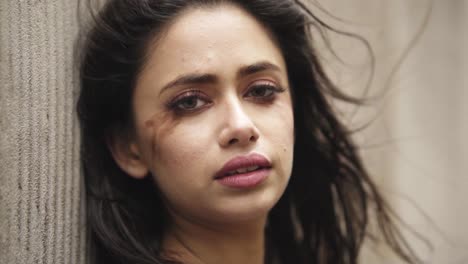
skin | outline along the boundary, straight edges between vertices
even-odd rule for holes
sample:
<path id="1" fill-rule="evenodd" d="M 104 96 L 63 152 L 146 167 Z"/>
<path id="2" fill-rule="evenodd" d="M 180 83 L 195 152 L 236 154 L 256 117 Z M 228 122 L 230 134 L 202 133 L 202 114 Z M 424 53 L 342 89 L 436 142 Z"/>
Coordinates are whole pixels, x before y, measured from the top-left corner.
<path id="1" fill-rule="evenodd" d="M 167 234 L 163 245 L 168 255 L 175 252 L 183 262 L 192 263 L 263 263 L 264 253 L 264 230 L 268 213 L 279 199 L 287 185 L 292 170 L 294 135 L 293 112 L 285 63 L 280 51 L 267 30 L 246 12 L 231 4 L 208 8 L 197 8 L 184 11 L 150 47 L 148 60 L 138 79 L 133 99 L 135 123 L 135 133 L 131 140 L 114 144 L 111 148 L 118 165 L 131 176 L 137 178 L 144 178 L 150 173 L 163 195 L 173 223 Z M 259 185 L 248 189 L 236 189 L 222 185 L 213 178 L 226 162 L 234 157 L 253 153 L 262 154 L 273 164 L 267 179 Z M 195 84 L 178 84 L 164 88 L 175 80 L 188 74 L 211 74 L 210 82 L 199 82 Z M 239 69 L 257 63 L 275 66 L 239 77 Z"/>

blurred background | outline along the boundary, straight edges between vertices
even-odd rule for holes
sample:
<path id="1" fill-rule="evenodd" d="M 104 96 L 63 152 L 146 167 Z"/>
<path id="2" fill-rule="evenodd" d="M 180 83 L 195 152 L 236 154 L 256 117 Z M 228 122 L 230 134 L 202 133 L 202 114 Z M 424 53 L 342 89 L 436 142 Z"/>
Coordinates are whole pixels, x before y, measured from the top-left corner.
<path id="1" fill-rule="evenodd" d="M 351 1 L 319 0 L 310 5 L 320 17 L 335 28 L 360 35 L 368 41 L 374 53 L 375 67 L 371 76 L 370 56 L 362 42 L 339 34 L 330 34 L 330 40 L 337 57 L 328 52 L 324 60 L 333 79 L 341 89 L 348 93 L 359 97 L 363 95 L 369 99 L 364 107 L 337 105 L 342 111 L 345 122 L 355 129 L 362 128 L 355 137 L 370 171 L 397 212 L 408 225 L 430 241 L 432 248 L 425 246 L 409 234 L 410 240 L 427 263 L 459 264 L 468 263 L 468 62 L 468 1 L 460 0 L 437 1 L 419 0 L 355 0 Z M 379 258 L 364 263 L 397 263 Z"/>
<path id="2" fill-rule="evenodd" d="M 371 57 L 361 41 L 338 34 L 330 34 L 331 45 L 337 56 L 332 55 L 318 36 L 323 61 L 336 84 L 349 94 L 369 98 L 366 105 L 358 107 L 336 103 L 348 127 L 356 129 L 355 139 L 370 171 L 399 215 L 408 226 L 428 239 L 433 247 L 428 247 L 407 230 L 410 240 L 427 263 L 448 264 L 468 264 L 468 139 L 468 76 L 468 1 L 460 0 L 431 1 L 425 0 L 316 0 L 309 3 L 315 14 L 337 29 L 358 34 L 368 41 L 373 51 L 375 63 L 371 68 Z M 87 19 L 82 13 L 84 1 L 74 0 L 21 1 L 13 0 L 0 0 L 0 263 L 84 263 L 84 233 L 83 194 L 79 165 L 79 132 L 73 108 L 77 93 L 76 69 L 73 63 L 73 49 L 81 23 Z M 363 263 L 399 263 L 383 252 L 378 254 L 372 249 L 362 257 Z"/>

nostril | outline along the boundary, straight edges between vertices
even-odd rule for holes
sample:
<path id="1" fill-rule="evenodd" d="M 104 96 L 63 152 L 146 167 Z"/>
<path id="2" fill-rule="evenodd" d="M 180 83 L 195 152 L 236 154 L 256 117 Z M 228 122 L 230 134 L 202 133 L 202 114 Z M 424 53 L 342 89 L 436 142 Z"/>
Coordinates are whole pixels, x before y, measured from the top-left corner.
<path id="1" fill-rule="evenodd" d="M 237 143 L 239 140 L 235 138 L 232 139 L 228 142 L 230 146 L 231 145 Z"/>
<path id="2" fill-rule="evenodd" d="M 256 141 L 256 137 L 255 136 L 251 136 L 249 140 L 249 141 L 253 142 Z"/>

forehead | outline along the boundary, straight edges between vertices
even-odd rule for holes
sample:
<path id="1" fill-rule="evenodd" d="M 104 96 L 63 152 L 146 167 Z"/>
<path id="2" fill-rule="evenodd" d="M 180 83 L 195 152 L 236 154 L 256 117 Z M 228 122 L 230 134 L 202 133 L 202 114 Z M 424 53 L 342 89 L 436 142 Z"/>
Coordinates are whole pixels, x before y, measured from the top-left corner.
<path id="1" fill-rule="evenodd" d="M 166 30 L 151 46 L 145 71 L 150 71 L 152 76 L 159 76 L 153 83 L 164 83 L 177 76 L 189 72 L 210 72 L 222 74 L 227 74 L 229 69 L 235 68 L 261 61 L 269 61 L 284 68 L 283 58 L 280 51 L 275 44 L 267 29 L 260 24 L 255 18 L 242 9 L 232 5 L 222 5 L 214 7 L 203 7 L 186 10 L 173 21 Z"/>

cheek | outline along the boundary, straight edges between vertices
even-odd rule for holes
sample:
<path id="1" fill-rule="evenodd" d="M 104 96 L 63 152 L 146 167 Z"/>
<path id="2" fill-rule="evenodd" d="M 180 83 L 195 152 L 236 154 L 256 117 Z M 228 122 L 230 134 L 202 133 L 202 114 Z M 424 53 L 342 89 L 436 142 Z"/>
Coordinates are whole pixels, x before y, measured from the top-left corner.
<path id="1" fill-rule="evenodd" d="M 178 180 L 193 182 L 195 179 L 192 174 L 203 170 L 203 158 L 209 146 L 208 137 L 209 134 L 206 127 L 201 126 L 197 126 L 195 122 L 186 122 L 170 114 L 159 114 L 146 123 L 151 126 L 149 137 L 149 167 L 158 182 L 168 179 L 177 184 Z M 170 184 L 170 182 L 166 182 L 163 184 Z"/>
<path id="2" fill-rule="evenodd" d="M 289 101 L 284 100 L 277 103 L 270 115 L 262 120 L 263 127 L 261 129 L 265 137 L 269 142 L 273 148 L 274 151 L 279 159 L 279 163 L 282 168 L 281 170 L 286 174 L 285 176 L 289 178 L 289 175 L 292 168 L 293 159 L 294 137 L 294 120 L 292 106 Z"/>
<path id="3" fill-rule="evenodd" d="M 203 153 L 206 151 L 206 145 L 201 144 L 206 141 L 199 137 L 193 135 L 197 133 L 178 133 L 177 131 L 167 137 L 162 138 L 156 146 L 156 154 L 153 159 L 154 165 L 155 166 L 154 170 L 158 172 L 189 172 L 200 166 L 202 162 Z"/>
<path id="4" fill-rule="evenodd" d="M 286 150 L 292 148 L 294 141 L 294 119 L 293 115 L 292 106 L 290 102 L 285 100 L 278 101 L 267 115 L 262 117 L 261 121 L 263 133 L 267 136 L 266 137 L 278 144 L 277 146 L 283 148 L 285 152 Z"/>

